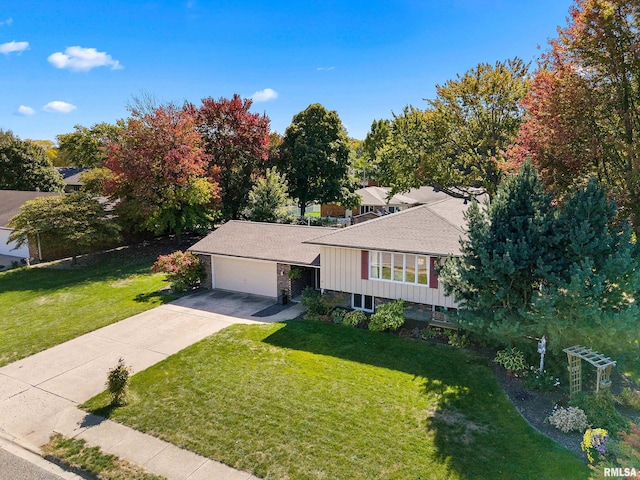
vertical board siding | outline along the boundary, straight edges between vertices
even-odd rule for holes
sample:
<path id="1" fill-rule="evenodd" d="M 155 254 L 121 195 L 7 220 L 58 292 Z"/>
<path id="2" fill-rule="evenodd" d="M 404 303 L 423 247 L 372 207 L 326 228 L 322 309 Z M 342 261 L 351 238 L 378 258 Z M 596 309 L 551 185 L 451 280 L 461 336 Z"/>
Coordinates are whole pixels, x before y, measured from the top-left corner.
<path id="1" fill-rule="evenodd" d="M 434 289 L 429 287 L 376 280 L 362 279 L 364 255 L 362 250 L 354 249 L 321 246 L 321 288 L 348 293 L 355 293 L 388 299 L 402 299 L 411 302 L 434 305 L 450 308 L 457 308 L 457 303 L 452 296 L 446 296 L 443 285 L 439 281 Z M 436 262 L 438 258 L 432 257 Z M 366 261 L 368 267 L 368 256 Z"/>

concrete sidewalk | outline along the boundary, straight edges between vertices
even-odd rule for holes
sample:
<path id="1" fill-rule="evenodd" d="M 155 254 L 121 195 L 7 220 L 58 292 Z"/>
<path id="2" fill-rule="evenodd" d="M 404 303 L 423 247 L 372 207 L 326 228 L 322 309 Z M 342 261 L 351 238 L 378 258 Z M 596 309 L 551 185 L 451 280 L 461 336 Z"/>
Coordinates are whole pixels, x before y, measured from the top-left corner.
<path id="1" fill-rule="evenodd" d="M 154 473 L 173 479 L 243 479 L 256 478 L 245 472 L 241 472 L 111 421 L 88 414 L 75 407 L 104 390 L 107 373 L 122 356 L 135 373 L 141 371 L 184 348 L 232 324 L 241 323 L 249 324 L 277 321 L 295 317 L 302 310 L 299 305 L 259 321 L 251 320 L 251 314 L 272 305 L 272 301 L 263 298 L 232 295 L 217 299 L 214 292 L 202 292 L 147 311 L 77 338 L 4 367 L 0 369 L 0 435 L 34 451 L 47 442 L 54 432 L 85 439 L 91 445 L 99 446 L 105 451 L 142 466 Z"/>

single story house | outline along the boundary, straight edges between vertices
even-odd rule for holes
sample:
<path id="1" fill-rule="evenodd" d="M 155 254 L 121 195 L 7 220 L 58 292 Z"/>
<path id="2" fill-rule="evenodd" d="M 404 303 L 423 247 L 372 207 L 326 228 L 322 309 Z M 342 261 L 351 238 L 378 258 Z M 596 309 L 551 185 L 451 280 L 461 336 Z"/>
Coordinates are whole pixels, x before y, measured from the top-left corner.
<path id="1" fill-rule="evenodd" d="M 422 186 L 418 188 L 414 188 L 404 193 L 396 193 L 390 197 L 391 187 L 369 186 L 355 191 L 362 199 L 359 207 L 347 211 L 344 206 L 334 204 L 322 204 L 321 209 L 321 217 L 354 217 L 356 223 L 376 217 L 368 214 L 372 212 L 379 216 L 385 214 L 398 212 L 413 207 L 421 205 L 430 205 L 453 200 L 454 198 L 432 186 Z"/>
<path id="2" fill-rule="evenodd" d="M 83 173 L 89 170 L 89 168 L 79 167 L 55 167 L 62 176 L 65 184 L 65 192 L 68 193 L 81 190 L 81 189 L 84 184 L 80 179 Z"/>
<path id="3" fill-rule="evenodd" d="M 42 197 L 61 194 L 53 192 L 22 191 L 10 190 L 0 190 L 0 255 L 4 255 L 21 258 L 40 258 L 41 247 L 38 243 L 39 239 L 30 239 L 26 244 L 19 248 L 16 248 L 16 242 L 8 242 L 8 239 L 13 230 L 8 227 L 9 220 L 16 215 L 20 213 L 20 207 L 27 201 Z"/>
<path id="4" fill-rule="evenodd" d="M 284 289 L 295 297 L 306 285 L 343 296 L 344 302 L 353 308 L 371 312 L 375 310 L 376 305 L 390 300 L 404 299 L 419 319 L 421 311 L 430 318 L 432 313 L 458 308 L 455 299 L 446 295 L 436 269 L 447 257 L 460 255 L 459 239 L 465 235 L 463 214 L 468 206 L 463 199 L 449 197 L 443 201 L 411 208 L 341 229 L 236 221 L 226 223 L 189 249 L 201 258 L 207 271 L 206 287 L 251 293 L 275 297 Z M 301 270 L 302 276 L 288 274 L 295 269 Z M 298 277 L 303 279 L 294 286 L 291 279 Z"/>

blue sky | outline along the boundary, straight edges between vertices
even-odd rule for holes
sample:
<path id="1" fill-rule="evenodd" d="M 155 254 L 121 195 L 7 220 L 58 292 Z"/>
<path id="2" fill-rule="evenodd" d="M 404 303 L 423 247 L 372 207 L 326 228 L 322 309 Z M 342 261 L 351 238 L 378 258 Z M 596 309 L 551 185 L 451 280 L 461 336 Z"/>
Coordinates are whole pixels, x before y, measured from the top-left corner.
<path id="1" fill-rule="evenodd" d="M 283 133 L 295 114 L 315 102 L 337 111 L 351 137 L 364 139 L 374 119 L 389 118 L 408 104 L 424 108 L 424 98 L 434 98 L 435 87 L 482 62 L 492 63 L 516 56 L 533 62 L 547 46 L 547 39 L 555 37 L 557 26 L 565 26 L 571 0 L 401 0 L 271 2 L 219 0 L 78 2 L 65 0 L 19 1 L 0 6 L 0 129 L 11 130 L 21 138 L 56 140 L 55 135 L 73 131 L 73 126 L 115 121 L 128 115 L 126 107 L 133 97 L 149 94 L 162 101 L 199 103 L 203 97 L 231 97 L 234 93 L 254 98 L 253 111 L 269 115 L 272 130 Z"/>

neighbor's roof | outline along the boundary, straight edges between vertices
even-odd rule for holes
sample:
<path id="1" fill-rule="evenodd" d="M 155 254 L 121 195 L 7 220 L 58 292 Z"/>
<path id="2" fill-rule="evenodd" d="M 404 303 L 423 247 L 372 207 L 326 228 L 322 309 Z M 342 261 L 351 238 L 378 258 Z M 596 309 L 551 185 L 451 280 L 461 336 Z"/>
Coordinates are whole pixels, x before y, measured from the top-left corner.
<path id="1" fill-rule="evenodd" d="M 318 266 L 320 250 L 318 246 L 302 242 L 319 236 L 328 231 L 327 227 L 315 227 L 295 225 L 241 221 L 228 221 L 212 232 L 203 239 L 188 249 L 197 253 L 216 254 L 235 257 L 274 261 L 284 263 Z"/>
<path id="2" fill-rule="evenodd" d="M 437 255 L 460 255 L 459 239 L 465 235 L 462 226 L 438 213 L 433 209 L 433 205 L 422 205 L 351 226 L 307 241 L 311 244 L 361 249 Z M 448 204 L 439 207 L 453 219 L 455 210 L 464 211 L 468 207 L 462 199 L 454 199 L 449 196 Z"/>
<path id="3" fill-rule="evenodd" d="M 6 227 L 10 219 L 14 216 L 20 213 L 20 207 L 27 201 L 42 197 L 56 195 L 60 195 L 60 193 L 54 192 L 19 191 L 13 190 L 0 190 L 0 227 Z"/>
<path id="4" fill-rule="evenodd" d="M 361 205 L 384 207 L 388 205 L 412 205 L 425 204 L 450 198 L 448 194 L 435 190 L 430 186 L 426 186 L 415 188 L 403 193 L 397 193 L 387 200 L 391 188 L 390 187 L 370 186 L 358 190 L 355 192 L 361 196 Z"/>

